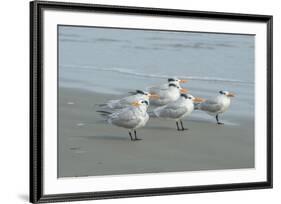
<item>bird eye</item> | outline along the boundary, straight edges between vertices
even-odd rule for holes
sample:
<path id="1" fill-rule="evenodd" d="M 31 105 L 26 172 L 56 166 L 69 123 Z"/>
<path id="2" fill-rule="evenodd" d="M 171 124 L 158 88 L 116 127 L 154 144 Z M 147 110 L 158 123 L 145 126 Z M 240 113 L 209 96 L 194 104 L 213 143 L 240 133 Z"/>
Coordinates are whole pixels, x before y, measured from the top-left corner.
<path id="1" fill-rule="evenodd" d="M 148 105 L 148 102 L 146 101 L 142 101 L 142 103 L 146 103 L 144 104 Z"/>

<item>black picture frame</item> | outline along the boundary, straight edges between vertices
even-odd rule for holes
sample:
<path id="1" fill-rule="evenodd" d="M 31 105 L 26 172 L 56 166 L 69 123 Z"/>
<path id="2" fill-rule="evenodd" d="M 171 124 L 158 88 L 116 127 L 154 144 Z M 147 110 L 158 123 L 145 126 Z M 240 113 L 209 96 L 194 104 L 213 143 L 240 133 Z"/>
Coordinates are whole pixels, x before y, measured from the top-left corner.
<path id="1" fill-rule="evenodd" d="M 133 197 L 178 194 L 197 193 L 223 191 L 258 189 L 273 188 L 273 152 L 272 148 L 273 138 L 273 86 L 273 80 L 272 76 L 273 68 L 273 16 L 267 15 L 240 14 L 236 13 L 227 13 L 200 11 L 177 10 L 153 8 L 131 7 L 87 4 L 54 2 L 34 1 L 30 3 L 30 202 L 37 203 L 71 201 Z M 267 162 L 266 166 L 267 170 L 267 180 L 263 182 L 240 183 L 234 184 L 210 185 L 182 187 L 171 187 L 148 189 L 96 192 L 75 193 L 67 194 L 43 195 L 43 174 L 44 170 L 43 161 L 43 121 L 44 117 L 43 110 L 43 82 L 44 78 L 42 65 L 44 60 L 42 51 L 43 47 L 42 40 L 43 39 L 42 28 L 44 21 L 42 14 L 45 9 L 78 11 L 83 12 L 96 12 L 94 11 L 104 12 L 126 14 L 148 15 L 171 16 L 186 18 L 186 17 L 193 18 L 193 17 L 205 19 L 232 20 L 254 22 L 263 22 L 267 24 L 267 110 Z"/>

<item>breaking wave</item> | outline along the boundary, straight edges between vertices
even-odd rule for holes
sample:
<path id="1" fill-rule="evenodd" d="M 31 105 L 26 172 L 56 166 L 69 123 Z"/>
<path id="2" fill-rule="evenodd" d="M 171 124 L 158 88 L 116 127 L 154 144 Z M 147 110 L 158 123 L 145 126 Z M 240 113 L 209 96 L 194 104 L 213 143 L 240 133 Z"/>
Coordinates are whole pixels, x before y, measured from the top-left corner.
<path id="1" fill-rule="evenodd" d="M 156 74 L 152 74 L 136 72 L 132 70 L 121 68 L 109 67 L 111 68 L 103 68 L 90 65 L 60 65 L 60 68 L 65 69 L 75 69 L 91 71 L 91 70 L 100 71 L 110 72 L 119 73 L 127 75 L 140 77 L 147 78 L 167 79 L 167 78 L 171 77 L 170 75 Z M 240 80 L 215 77 L 211 77 L 193 76 L 185 76 L 181 75 L 180 78 L 182 78 L 190 80 L 204 81 L 217 82 L 232 83 L 243 84 L 254 85 L 254 83 L 252 82 Z"/>

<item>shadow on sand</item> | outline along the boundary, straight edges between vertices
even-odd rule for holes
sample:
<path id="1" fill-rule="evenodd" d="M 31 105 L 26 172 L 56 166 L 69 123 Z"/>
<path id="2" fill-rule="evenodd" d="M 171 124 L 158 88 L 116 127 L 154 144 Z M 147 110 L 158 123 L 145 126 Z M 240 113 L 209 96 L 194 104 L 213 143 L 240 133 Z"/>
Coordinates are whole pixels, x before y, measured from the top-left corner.
<path id="1" fill-rule="evenodd" d="M 129 135 L 127 136 L 124 132 L 124 135 L 120 136 L 122 135 L 106 135 L 90 136 L 75 136 L 75 138 L 81 138 L 89 140 L 110 140 L 121 141 L 125 141 L 130 140 Z"/>

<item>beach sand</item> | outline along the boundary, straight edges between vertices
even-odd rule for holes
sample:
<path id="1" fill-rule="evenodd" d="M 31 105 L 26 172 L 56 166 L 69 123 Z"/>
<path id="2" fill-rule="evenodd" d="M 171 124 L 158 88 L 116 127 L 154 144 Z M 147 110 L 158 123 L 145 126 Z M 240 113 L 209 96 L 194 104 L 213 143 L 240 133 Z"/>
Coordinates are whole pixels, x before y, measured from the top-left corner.
<path id="1" fill-rule="evenodd" d="M 176 131 L 176 125 L 174 121 L 170 121 L 155 119 L 150 119 L 147 126 L 137 131 L 138 135 L 143 140 L 139 141 L 130 141 L 127 130 L 107 124 L 97 112 L 98 108 L 95 104 L 103 103 L 112 97 L 117 98 L 116 96 L 85 91 L 77 89 L 59 87 L 59 93 L 58 148 L 58 177 L 73 177 L 107 175 L 170 172 L 229 169 L 254 168 L 255 164 L 254 151 L 254 123 L 253 118 L 231 118 L 235 123 L 234 125 L 226 124 L 222 126 L 216 125 L 214 118 L 200 119 L 196 118 L 196 112 L 193 112 L 193 116 L 184 119 L 184 126 L 190 130 L 180 132 Z"/>

